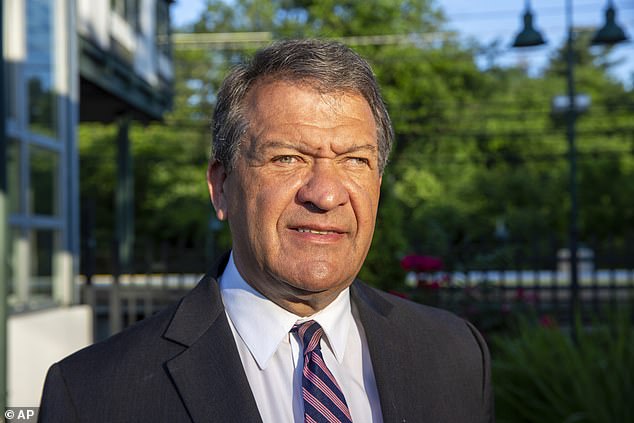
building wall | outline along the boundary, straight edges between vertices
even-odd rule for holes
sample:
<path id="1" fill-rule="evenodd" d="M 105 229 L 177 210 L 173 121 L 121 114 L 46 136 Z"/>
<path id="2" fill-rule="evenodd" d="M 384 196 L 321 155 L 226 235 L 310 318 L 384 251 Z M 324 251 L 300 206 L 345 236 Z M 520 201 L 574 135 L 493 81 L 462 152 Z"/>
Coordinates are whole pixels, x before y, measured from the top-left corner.
<path id="1" fill-rule="evenodd" d="M 14 407 L 34 407 L 39 405 L 43 385 L 47 370 L 55 362 L 85 346 L 89 345 L 92 341 L 92 311 L 88 305 L 65 308 L 54 308 L 35 312 L 12 315 L 8 321 L 8 405 Z"/>

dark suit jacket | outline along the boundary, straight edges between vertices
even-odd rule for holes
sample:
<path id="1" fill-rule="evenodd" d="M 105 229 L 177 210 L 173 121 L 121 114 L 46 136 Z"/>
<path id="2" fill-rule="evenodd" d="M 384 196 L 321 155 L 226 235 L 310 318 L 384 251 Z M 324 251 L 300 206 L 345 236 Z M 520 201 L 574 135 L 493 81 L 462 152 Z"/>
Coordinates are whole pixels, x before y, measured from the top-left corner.
<path id="1" fill-rule="evenodd" d="M 214 275 L 206 275 L 198 285 L 177 304 L 100 343 L 88 347 L 53 365 L 46 378 L 39 417 L 41 422 L 109 422 L 261 422 L 228 322 Z M 358 310 L 366 334 L 385 422 L 474 423 L 493 421 L 489 359 L 487 348 L 479 334 L 471 325 L 447 312 L 419 305 L 381 292 L 355 280 L 351 288 L 351 297 Z"/>

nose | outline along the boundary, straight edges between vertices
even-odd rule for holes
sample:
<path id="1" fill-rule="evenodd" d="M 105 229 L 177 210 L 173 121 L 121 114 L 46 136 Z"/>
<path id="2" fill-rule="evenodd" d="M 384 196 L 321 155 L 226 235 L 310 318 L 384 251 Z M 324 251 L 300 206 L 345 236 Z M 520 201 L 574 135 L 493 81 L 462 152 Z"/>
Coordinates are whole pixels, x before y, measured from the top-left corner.
<path id="1" fill-rule="evenodd" d="M 316 161 L 312 166 L 310 175 L 306 181 L 298 191 L 297 198 L 300 203 L 310 207 L 319 211 L 329 211 L 345 204 L 349 201 L 349 194 L 342 180 L 343 175 L 340 175 L 336 168 L 336 164 L 332 163 Z"/>

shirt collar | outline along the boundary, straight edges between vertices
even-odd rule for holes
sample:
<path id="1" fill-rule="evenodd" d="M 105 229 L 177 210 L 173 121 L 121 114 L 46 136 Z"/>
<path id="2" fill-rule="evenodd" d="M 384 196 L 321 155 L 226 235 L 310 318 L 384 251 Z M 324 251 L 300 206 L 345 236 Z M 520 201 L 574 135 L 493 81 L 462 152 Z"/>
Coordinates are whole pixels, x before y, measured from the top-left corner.
<path id="1" fill-rule="evenodd" d="M 348 334 L 352 320 L 349 288 L 344 289 L 333 302 L 323 309 L 311 316 L 301 318 L 277 305 L 250 286 L 242 277 L 236 267 L 231 253 L 228 263 L 219 281 L 222 298 L 228 315 L 238 334 L 245 343 L 261 369 L 265 369 L 270 359 L 276 352 L 281 342 L 288 339 L 288 335 L 293 325 L 311 319 L 317 321 L 323 328 L 327 342 L 338 362 L 342 362 L 347 342 Z"/>

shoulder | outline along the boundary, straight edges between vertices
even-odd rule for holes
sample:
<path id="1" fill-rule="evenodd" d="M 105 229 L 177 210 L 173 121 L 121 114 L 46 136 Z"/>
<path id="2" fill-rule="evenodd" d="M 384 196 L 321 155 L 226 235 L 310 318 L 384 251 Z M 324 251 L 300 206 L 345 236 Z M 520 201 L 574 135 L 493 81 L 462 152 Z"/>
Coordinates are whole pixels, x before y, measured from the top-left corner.
<path id="1" fill-rule="evenodd" d="M 417 395 L 425 396 L 428 405 L 433 405 L 439 416 L 453 416 L 429 421 L 493 421 L 493 408 L 489 353 L 485 342 L 477 330 L 467 321 L 448 311 L 415 303 L 370 287 L 356 280 L 351 291 L 353 302 L 358 310 L 371 352 L 374 356 L 373 363 L 376 371 L 399 372 L 400 379 L 407 381 L 408 391 L 403 395 L 413 395 L 409 405 L 403 407 L 410 409 L 413 416 L 428 415 L 429 411 L 421 401 L 412 401 Z"/>
<path id="2" fill-rule="evenodd" d="M 69 413 L 80 416 L 82 421 L 181 421 L 186 419 L 186 409 L 173 406 L 181 403 L 168 368 L 170 362 L 179 357 L 202 337 L 209 333 L 209 329 L 219 320 L 215 333 L 231 334 L 228 324 L 218 317 L 223 316 L 220 296 L 213 278 L 205 277 L 198 285 L 177 303 L 109 338 L 72 354 L 51 367 L 45 382 L 41 405 L 41 412 L 52 419 L 42 421 L 73 421 Z M 64 413 L 64 419 L 52 417 Z M 144 416 L 138 418 L 129 416 Z"/>
<path id="3" fill-rule="evenodd" d="M 169 323 L 175 308 L 171 307 L 145 320 L 116 335 L 78 351 L 55 364 L 50 368 L 46 377 L 40 407 L 40 420 L 53 422 L 72 421 L 126 421 L 135 407 L 145 406 L 149 391 L 155 398 L 166 398 L 167 375 L 162 369 L 163 362 L 170 356 L 182 351 L 182 347 L 162 339 L 161 335 Z M 129 402 L 130 395 L 137 395 L 138 402 Z"/>
<path id="4" fill-rule="evenodd" d="M 62 371 L 89 366 L 95 370 L 107 373 L 114 367 L 120 368 L 126 365 L 132 368 L 146 367 L 160 363 L 178 353 L 208 329 L 223 309 L 217 285 L 211 276 L 206 275 L 191 291 L 178 301 L 160 312 L 135 324 L 103 341 L 94 344 L 66 358 L 59 363 Z"/>
<path id="5" fill-rule="evenodd" d="M 68 378 L 91 374 L 92 375 L 102 374 L 105 376 L 115 374 L 117 369 L 124 367 L 134 368 L 145 367 L 152 362 L 161 358 L 166 351 L 175 348 L 165 341 L 162 336 L 169 324 L 178 305 L 174 305 L 128 328 L 117 334 L 78 351 L 60 361 L 58 365 L 61 372 Z"/>
<path id="6" fill-rule="evenodd" d="M 363 304 L 383 315 L 395 324 L 407 325 L 408 330 L 421 331 L 445 331 L 471 332 L 472 326 L 463 319 L 449 311 L 417 303 L 371 287 L 360 281 L 355 281 L 352 288 L 352 294 L 358 304 Z"/>
<path id="7" fill-rule="evenodd" d="M 355 281 L 352 290 L 353 300 L 364 317 L 364 328 L 367 324 L 374 325 L 380 322 L 387 322 L 382 327 L 387 328 L 397 334 L 401 340 L 407 340 L 408 344 L 415 350 L 440 357 L 451 357 L 456 360 L 471 364 L 481 364 L 489 361 L 489 352 L 483 337 L 473 325 L 464 319 L 448 311 L 416 303 L 371 287 L 359 281 Z"/>

